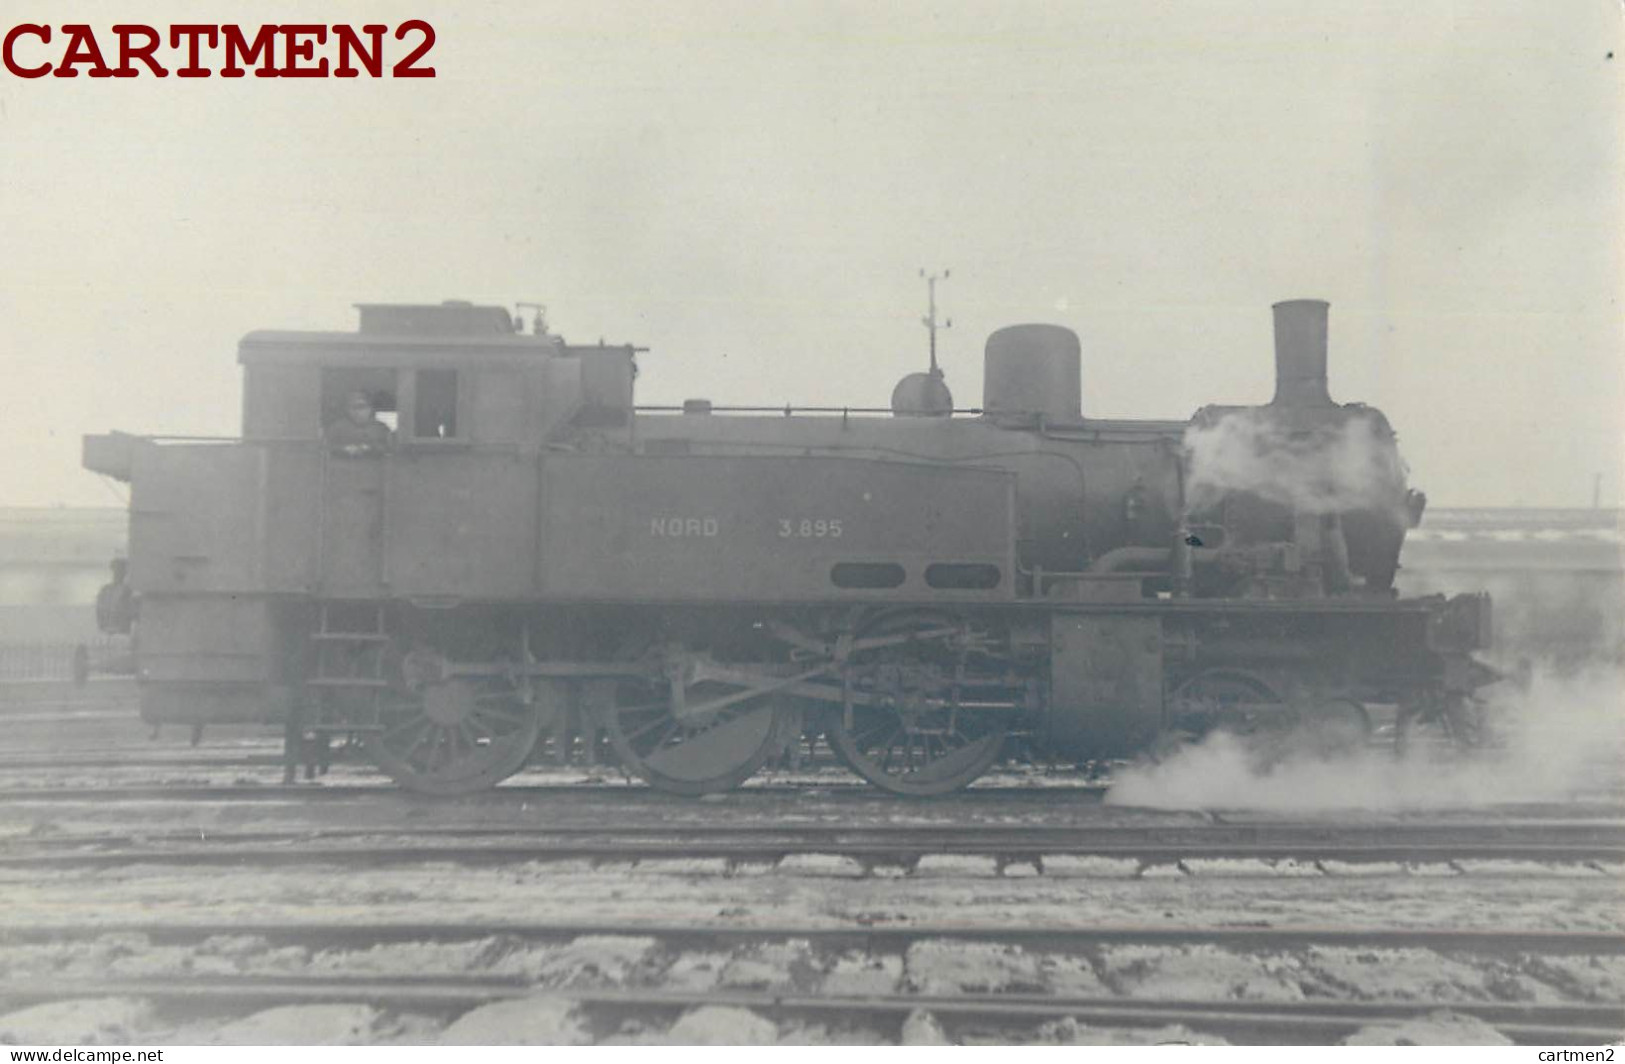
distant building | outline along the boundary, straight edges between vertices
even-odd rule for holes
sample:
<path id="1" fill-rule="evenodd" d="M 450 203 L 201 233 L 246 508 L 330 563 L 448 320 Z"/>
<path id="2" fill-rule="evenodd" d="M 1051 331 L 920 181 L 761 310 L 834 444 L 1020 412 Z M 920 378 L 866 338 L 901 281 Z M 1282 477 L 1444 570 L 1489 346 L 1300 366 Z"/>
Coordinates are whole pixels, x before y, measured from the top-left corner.
<path id="1" fill-rule="evenodd" d="M 16 644 L 67 643 L 92 640 L 97 636 L 94 607 L 97 590 L 110 579 L 109 564 L 112 558 L 127 553 L 128 512 L 114 508 L 0 508 L 0 643 Z"/>
<path id="2" fill-rule="evenodd" d="M 1403 549 L 1398 587 L 1406 595 L 1483 590 L 1492 595 L 1497 649 L 1505 657 L 1523 657 L 1572 666 L 1594 661 L 1625 662 L 1625 545 L 1619 509 L 1428 509 L 1419 528 L 1410 532 Z"/>

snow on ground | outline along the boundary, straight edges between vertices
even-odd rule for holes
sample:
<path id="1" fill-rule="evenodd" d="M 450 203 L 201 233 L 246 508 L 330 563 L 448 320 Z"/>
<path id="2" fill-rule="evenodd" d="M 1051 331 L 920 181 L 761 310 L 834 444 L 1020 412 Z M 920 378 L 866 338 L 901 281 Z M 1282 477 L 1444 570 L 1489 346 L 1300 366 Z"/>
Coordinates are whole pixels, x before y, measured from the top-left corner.
<path id="1" fill-rule="evenodd" d="M 1345 1045 L 1388 1046 L 1427 1046 L 1512 1045 L 1511 1041 L 1492 1027 L 1473 1017 L 1444 1011 L 1398 1023 L 1368 1025 L 1345 1039 Z"/>
<path id="2" fill-rule="evenodd" d="M 562 921 L 635 929 L 639 923 L 763 925 L 933 922 L 943 918 L 1017 926 L 1226 925 L 1408 927 L 1598 931 L 1625 931 L 1625 890 L 1611 877 L 1423 877 L 1189 876 L 1083 879 L 1062 876 L 889 878 L 780 873 L 772 876 L 654 875 L 576 865 L 561 869 L 545 861 L 480 867 L 428 862 L 361 870 L 312 862 L 309 866 L 188 868 L 153 864 L 51 870 L 34 867 L 0 868 L 1 928 L 47 924 L 236 923 L 248 934 L 258 922 L 353 922 Z"/>
<path id="3" fill-rule="evenodd" d="M 643 936 L 592 935 L 578 938 L 564 946 L 545 950 L 526 951 L 526 958 L 534 958 L 535 964 L 525 973 L 538 985 L 550 988 L 573 988 L 622 985 L 633 980 L 634 974 L 653 962 L 650 954 L 658 947 L 655 939 Z"/>
<path id="4" fill-rule="evenodd" d="M 811 981 L 814 969 L 808 942 L 804 939 L 785 942 L 753 944 L 737 950 L 720 972 L 719 983 L 722 987 L 732 990 L 765 991 L 793 991 Z"/>
<path id="5" fill-rule="evenodd" d="M 1265 876 L 1298 875 L 1318 876 L 1324 873 L 1315 863 L 1290 859 L 1276 860 L 1214 858 L 1187 858 L 1179 862 L 1189 874 L 1200 876 Z"/>
<path id="6" fill-rule="evenodd" d="M 903 960 L 896 955 L 849 952 L 836 957 L 826 975 L 823 986 L 828 993 L 851 997 L 861 997 L 875 995 L 888 995 L 898 992 L 903 979 Z"/>
<path id="7" fill-rule="evenodd" d="M 932 1012 L 925 1010 L 915 1010 L 905 1018 L 900 1034 L 900 1044 L 907 1046 L 942 1046 L 951 1044 L 949 1039 L 940 1022 Z"/>
<path id="8" fill-rule="evenodd" d="M 140 1035 L 151 1029 L 153 1021 L 151 1005 L 142 999 L 118 997 L 65 1000 L 32 1006 L 0 1016 L 0 1043 L 30 1045 L 74 1044 L 85 1045 L 110 1044 L 123 1045 L 138 1044 L 145 1040 Z"/>
<path id="9" fill-rule="evenodd" d="M 328 1004 L 278 1007 L 257 1012 L 243 1018 L 218 1024 L 194 1024 L 175 1035 L 182 1045 L 194 1037 L 201 1043 L 247 1045 L 364 1045 L 382 1040 L 386 1035 L 386 1025 L 382 1013 L 372 1007 L 355 1004 Z"/>
<path id="10" fill-rule="evenodd" d="M 694 1045 L 769 1045 L 778 1042 L 778 1028 L 773 1021 L 742 1008 L 707 1006 L 686 1012 L 668 1031 L 667 1038 L 671 1044 Z"/>
<path id="11" fill-rule="evenodd" d="M 1559 988 L 1565 995 L 1583 1000 L 1610 1003 L 1625 1001 L 1625 957 L 1617 956 L 1596 957 L 1554 956 L 1525 959 L 1524 967 L 1530 974 L 1551 985 Z"/>
<path id="12" fill-rule="evenodd" d="M 860 862 L 850 857 L 839 855 L 811 853 L 788 855 L 776 865 L 776 871 L 789 875 L 801 876 L 858 877 L 864 875 L 864 867 Z"/>
<path id="13" fill-rule="evenodd" d="M 391 950 L 320 950 L 307 954 L 269 946 L 255 954 L 253 936 L 218 936 L 198 949 L 217 964 L 183 963 L 175 974 L 377 975 L 516 975 L 536 988 L 538 995 L 474 1008 L 448 1025 L 428 1018 L 391 1016 L 358 1004 L 286 1007 L 223 1020 L 173 1024 L 137 998 L 58 1002 L 0 1016 L 0 1042 L 97 1044 L 157 1041 L 224 1044 L 346 1044 L 376 1042 L 543 1043 L 588 1041 L 592 1033 L 569 999 L 571 991 L 630 989 L 766 991 L 859 998 L 905 992 L 931 996 L 1012 993 L 1098 998 L 1264 1001 L 1364 1000 L 1447 1006 L 1458 1002 L 1618 1002 L 1625 987 L 1625 958 L 1461 958 L 1420 950 L 1357 950 L 1320 947 L 1247 953 L 1207 946 L 1109 946 L 1072 955 L 989 943 L 934 940 L 914 944 L 903 957 L 845 952 L 819 957 L 804 940 L 671 954 L 638 936 L 584 936 L 565 944 L 537 947 L 494 938 L 443 947 L 408 942 Z M 630 1021 L 608 1040 L 632 1042 L 870 1042 L 892 1037 L 875 1030 L 784 1024 L 732 1008 L 714 1012 L 693 1011 L 670 1027 Z M 7 958 L 12 978 L 66 983 L 114 976 L 86 961 L 115 955 L 140 956 L 137 936 L 106 936 L 75 956 L 66 946 L 41 947 Z M 1018 1039 L 1067 1044 L 1214 1040 L 1198 1031 L 1112 1031 L 1061 1022 Z M 1417 1041 L 1447 1040 L 1454 1027 L 1376 1024 L 1360 1037 Z M 912 1038 L 924 1038 L 931 1022 L 920 1015 L 911 1020 Z"/>
<path id="14" fill-rule="evenodd" d="M 1608 875 L 1601 867 L 1585 864 L 1508 860 L 1462 859 L 1451 862 L 1465 874 L 1472 875 L 1527 876 L 1538 877 L 1563 876 L 1591 877 Z"/>
<path id="15" fill-rule="evenodd" d="M 720 875 L 727 874 L 729 863 L 726 858 L 662 858 L 648 859 L 637 860 L 635 866 L 638 872 L 671 875 Z"/>
<path id="16" fill-rule="evenodd" d="M 591 1031 L 570 999 L 545 996 L 538 996 L 502 1001 L 478 1007 L 462 1015 L 437 1035 L 436 1042 L 446 1045 L 505 1045 L 550 1044 L 576 1045 L 592 1043 Z"/>
<path id="17" fill-rule="evenodd" d="M 1196 1031 L 1182 1025 L 1170 1025 L 1157 1028 L 1125 1028 L 1095 1027 L 1068 1017 L 1040 1027 L 1036 1041 L 1041 1044 L 1076 1045 L 1227 1045 L 1226 1039 Z"/>
<path id="18" fill-rule="evenodd" d="M 900 993 L 928 995 L 1030 993 L 1075 997 L 1188 998 L 1267 1001 L 1322 999 L 1415 1002 L 1510 1002 L 1605 1001 L 1625 999 L 1625 960 L 1614 957 L 1453 957 L 1424 949 L 1358 949 L 1327 947 L 1246 951 L 1207 945 L 1111 945 L 1076 952 L 975 941 L 927 940 L 912 944 L 904 954 L 844 952 L 823 956 L 803 940 L 744 944 L 728 949 L 678 949 L 641 936 L 586 935 L 565 943 L 529 943 L 501 935 L 459 943 L 409 943 L 358 950 L 275 947 L 255 938 L 212 938 L 194 947 L 141 947 L 140 936 L 119 935 L 73 945 L 62 943 L 13 948 L 5 958 L 11 978 L 52 985 L 105 978 L 179 978 L 203 976 L 310 977 L 350 976 L 499 977 L 554 991 L 643 988 L 812 993 L 845 997 Z M 118 961 L 139 958 L 132 968 Z"/>
<path id="19" fill-rule="evenodd" d="M 1141 863 L 1138 859 L 1105 857 L 1093 855 L 1048 855 L 1043 858 L 1043 870 L 1045 875 L 1059 877 L 1068 876 L 1084 878 L 1131 878 L 1139 875 Z"/>
<path id="20" fill-rule="evenodd" d="M 993 857 L 953 854 L 929 854 L 920 858 L 915 870 L 915 875 L 940 877 L 971 876 L 981 876 L 990 877 L 998 874 L 997 862 Z"/>
<path id="21" fill-rule="evenodd" d="M 0 1016 L 0 1042 L 19 1044 L 261 1044 L 284 1045 L 413 1044 L 469 1045 L 636 1044 L 710 1045 L 899 1044 L 907 1045 L 990 1044 L 1122 1045 L 1227 1044 L 1222 1037 L 1181 1023 L 1152 1027 L 1093 1026 L 1070 1016 L 1024 1028 L 962 1026 L 950 1032 L 930 1009 L 917 1009 L 898 1024 L 780 1022 L 749 1009 L 731 1005 L 694 1006 L 667 1020 L 627 1018 L 606 1034 L 597 1032 L 574 1000 L 545 993 L 474 1007 L 448 1023 L 416 1015 L 391 1016 L 367 1005 L 342 1003 L 271 1008 L 236 1017 L 175 1023 L 158 1020 L 145 1002 L 108 998 L 66 1001 Z M 1444 1009 L 1403 1020 L 1370 1023 L 1344 1039 L 1349 1045 L 1507 1045 L 1511 1041 L 1487 1024 L 1471 1016 Z"/>
<path id="22" fill-rule="evenodd" d="M 1625 957 L 1453 957 L 1422 949 L 1301 948 L 1249 952 L 1212 946 L 1112 945 L 1072 952 L 981 942 L 925 939 L 902 954 L 818 953 L 804 939 L 743 945 L 729 949 L 680 950 L 641 936 L 584 936 L 559 944 L 534 944 L 497 936 L 459 944 L 410 943 L 365 950 L 302 950 L 271 946 L 252 936 L 217 936 L 200 944 L 190 960 L 177 948 L 142 949 L 142 937 L 122 933 L 73 947 L 61 943 L 12 951 L 5 959 L 10 978 L 23 982 L 69 985 L 125 975 L 119 964 L 103 970 L 107 958 L 162 956 L 177 963 L 172 971 L 144 959 L 139 969 L 153 976 L 506 976 L 536 990 L 529 1002 L 551 1002 L 533 1019 L 513 1028 L 513 1040 L 568 1041 L 587 1037 L 586 1022 L 558 1003 L 579 992 L 629 990 L 766 992 L 852 998 L 911 993 L 927 997 L 1012 993 L 1099 999 L 1287 1002 L 1355 1000 L 1444 1007 L 1465 1002 L 1619 1002 L 1625 995 Z M 152 1041 L 156 1030 L 170 1040 L 218 1042 L 377 1042 L 437 1038 L 474 1042 L 523 1013 L 524 1006 L 507 1002 L 471 1010 L 441 1036 L 438 1021 L 387 1016 L 336 1001 L 328 1011 L 269 1010 L 237 1019 L 175 1027 L 139 1000 L 121 998 L 88 1003 L 61 1002 L 0 1017 L 0 1040 L 91 1043 Z M 663 1027 L 620 1031 L 622 1040 L 659 1041 L 674 1037 Z M 787 1026 L 780 1040 L 816 1039 L 811 1026 L 794 1035 Z"/>
<path id="23" fill-rule="evenodd" d="M 910 945 L 905 958 L 906 982 L 910 989 L 926 996 L 944 996 L 957 993 L 1042 992 L 1043 980 L 1039 970 L 1040 957 L 1017 946 L 995 943 L 927 940 Z"/>
<path id="24" fill-rule="evenodd" d="M 1298 1001 L 1306 996 L 1301 984 L 1307 974 L 1297 957 L 1270 954 L 1244 955 L 1207 945 L 1180 947 L 1129 945 L 1109 947 L 1102 951 L 1102 977 L 1128 996 L 1145 999 L 1182 999 L 1272 1001 Z"/>
<path id="25" fill-rule="evenodd" d="M 1328 994 L 1368 1000 L 1416 1001 L 1510 1001 L 1551 1002 L 1563 999 L 1563 993 L 1505 961 L 1476 959 L 1471 961 L 1454 959 L 1423 949 L 1352 949 L 1337 947 L 1313 947 L 1306 957 Z"/>
<path id="26" fill-rule="evenodd" d="M 717 984 L 723 970 L 730 962 L 731 954 L 723 951 L 689 950 L 674 960 L 662 975 L 662 984 L 671 990 L 683 992 L 695 992 L 713 989 Z"/>

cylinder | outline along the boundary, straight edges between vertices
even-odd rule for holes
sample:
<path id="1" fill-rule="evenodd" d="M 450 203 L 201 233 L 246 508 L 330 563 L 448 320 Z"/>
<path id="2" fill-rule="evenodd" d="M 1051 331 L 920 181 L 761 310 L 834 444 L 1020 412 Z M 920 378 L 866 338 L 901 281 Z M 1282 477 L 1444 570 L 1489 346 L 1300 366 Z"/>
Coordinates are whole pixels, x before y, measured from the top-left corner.
<path id="1" fill-rule="evenodd" d="M 1303 299 L 1279 302 L 1273 305 L 1276 361 L 1276 390 L 1273 405 L 1306 406 L 1331 404 L 1327 383 L 1328 303 L 1322 300 Z"/>
<path id="2" fill-rule="evenodd" d="M 1069 329 L 1051 324 L 1029 324 L 1004 327 L 990 334 L 985 346 L 983 407 L 989 416 L 1041 416 L 1052 423 L 1081 420 L 1081 346 L 1077 335 Z"/>

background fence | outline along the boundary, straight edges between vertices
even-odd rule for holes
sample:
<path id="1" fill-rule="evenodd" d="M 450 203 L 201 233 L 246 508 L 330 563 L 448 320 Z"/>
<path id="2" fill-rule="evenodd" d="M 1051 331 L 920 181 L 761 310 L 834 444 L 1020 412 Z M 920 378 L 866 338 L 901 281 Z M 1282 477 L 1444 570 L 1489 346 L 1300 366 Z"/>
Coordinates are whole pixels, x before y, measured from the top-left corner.
<path id="1" fill-rule="evenodd" d="M 99 636 L 83 641 L 46 640 L 32 641 L 8 640 L 0 643 L 0 682 L 82 682 L 109 675 L 128 675 L 134 670 L 130 642 L 128 636 Z"/>

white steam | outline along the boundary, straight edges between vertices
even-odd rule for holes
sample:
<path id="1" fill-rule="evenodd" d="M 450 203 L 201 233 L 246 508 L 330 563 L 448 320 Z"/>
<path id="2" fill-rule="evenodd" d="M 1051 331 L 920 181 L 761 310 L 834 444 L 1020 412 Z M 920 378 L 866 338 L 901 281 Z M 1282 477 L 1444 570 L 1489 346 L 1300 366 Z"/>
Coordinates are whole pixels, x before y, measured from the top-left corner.
<path id="1" fill-rule="evenodd" d="M 1308 432 L 1288 432 L 1268 410 L 1249 410 L 1227 414 L 1211 425 L 1192 425 L 1183 436 L 1187 462 L 1186 494 L 1188 508 L 1197 512 L 1219 504 L 1228 493 L 1246 491 L 1300 512 L 1319 514 L 1399 505 L 1395 492 L 1403 474 L 1390 441 L 1379 436 L 1372 418 L 1355 416 L 1336 426 L 1324 426 Z"/>
<path id="2" fill-rule="evenodd" d="M 1262 767 L 1254 750 L 1235 736 L 1218 733 L 1156 765 L 1130 768 L 1116 777 L 1105 799 L 1109 804 L 1164 809 L 1243 809 L 1297 812 L 1352 809 L 1381 810 L 1476 807 L 1507 803 L 1569 801 L 1618 788 L 1625 759 L 1625 675 L 1616 669 L 1599 668 L 1566 678 L 1537 672 L 1525 691 L 1506 683 L 1485 690 L 1495 740 L 1479 750 L 1454 750 L 1430 728 L 1415 732 L 1404 757 L 1383 743 L 1332 759 L 1302 755 Z"/>

